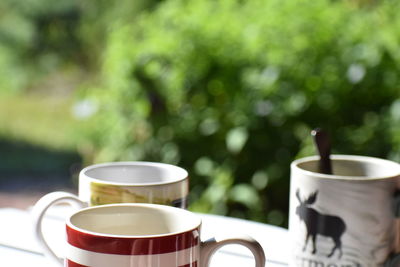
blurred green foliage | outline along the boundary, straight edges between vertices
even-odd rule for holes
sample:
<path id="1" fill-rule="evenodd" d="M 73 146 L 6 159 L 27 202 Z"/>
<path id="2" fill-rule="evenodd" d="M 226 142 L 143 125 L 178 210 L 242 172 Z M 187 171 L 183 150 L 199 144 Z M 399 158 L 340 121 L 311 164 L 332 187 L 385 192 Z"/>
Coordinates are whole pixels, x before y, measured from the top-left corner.
<path id="1" fill-rule="evenodd" d="M 0 3 L 1 21 L 0 28 L 0 88 L 17 91 L 28 86 L 42 73 L 57 71 L 70 75 L 70 69 L 79 69 L 83 77 L 75 96 L 74 109 L 82 127 L 77 128 L 78 149 L 87 163 L 118 160 L 142 160 L 167 162 L 187 168 L 191 176 L 191 210 L 241 217 L 281 225 L 287 225 L 289 166 L 292 159 L 316 153 L 309 134 L 312 128 L 321 127 L 332 133 L 334 153 L 371 155 L 400 161 L 400 102 L 399 98 L 400 38 L 400 19 L 397 15 L 400 5 L 397 1 L 363 1 L 293 0 L 289 1 L 269 0 L 201 0 L 127 1 L 93 1 L 5 0 Z M 15 77 L 20 73 L 19 79 L 7 79 L 3 77 Z"/>
<path id="2" fill-rule="evenodd" d="M 81 76 L 95 75 L 99 65 L 99 58 L 104 48 L 105 38 L 109 30 L 109 25 L 116 21 L 134 22 L 136 14 L 145 9 L 149 9 L 160 0 L 138 1 L 119 1 L 89 0 L 85 1 L 69 0 L 52 1 L 48 0 L 1 0 L 0 6 L 0 92 L 9 94 L 29 90 L 35 90 L 44 86 L 49 75 L 55 75 L 59 73 L 63 76 L 78 76 L 79 80 L 84 79 L 75 72 L 82 72 Z"/>
<path id="3" fill-rule="evenodd" d="M 5 0 L 0 2 L 0 72 L 1 76 L 0 83 L 1 93 L 9 92 L 7 93 L 19 92 L 32 86 L 44 76 L 71 62 L 73 57 L 77 57 L 81 54 L 78 33 L 79 15 L 77 1 L 67 1 L 29 0 L 25 1 L 19 0 Z"/>
<path id="4" fill-rule="evenodd" d="M 379 4 L 362 6 L 346 1 L 311 0 L 193 1 L 169 0 L 162 3 L 153 11 L 144 13 L 133 23 L 116 23 L 112 25 L 105 53 L 101 84 L 92 90 L 87 98 L 98 106 L 98 112 L 93 118 L 96 130 L 91 132 L 96 161 L 115 160 L 148 160 L 168 162 L 186 167 L 191 172 L 191 210 L 224 214 L 283 225 L 287 222 L 289 163 L 296 157 L 315 154 L 309 131 L 314 127 L 323 127 L 332 133 L 335 153 L 361 154 L 399 159 L 397 145 L 398 139 L 392 118 L 399 120 L 399 64 L 400 20 L 396 14 L 400 4 L 393 1 L 385 1 Z"/>

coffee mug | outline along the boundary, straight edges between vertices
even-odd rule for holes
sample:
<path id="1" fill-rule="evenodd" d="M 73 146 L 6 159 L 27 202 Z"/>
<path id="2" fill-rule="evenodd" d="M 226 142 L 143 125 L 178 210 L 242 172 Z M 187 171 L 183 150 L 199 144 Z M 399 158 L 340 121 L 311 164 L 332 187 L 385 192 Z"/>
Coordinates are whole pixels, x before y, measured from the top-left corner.
<path id="1" fill-rule="evenodd" d="M 168 205 L 177 207 L 186 208 L 189 189 L 189 179 L 187 171 L 182 168 L 169 164 L 149 162 L 112 162 L 89 166 L 80 171 L 79 176 L 79 198 L 84 205 L 91 206 L 118 203 L 148 203 Z M 53 192 L 52 195 L 57 194 L 62 198 L 68 194 Z"/>
<path id="2" fill-rule="evenodd" d="M 66 246 L 64 259 L 59 259 L 50 247 L 47 254 L 61 266 L 70 267 L 108 267 L 112 266 L 125 267 L 204 267 L 209 266 L 210 259 L 214 252 L 221 247 L 228 244 L 239 244 L 248 248 L 254 256 L 257 267 L 265 267 L 265 256 L 261 245 L 255 240 L 248 236 L 237 236 L 221 238 L 214 238 L 204 241 L 200 240 L 201 219 L 195 214 L 187 210 L 164 205 L 137 203 L 133 204 L 112 204 L 90 207 L 79 210 L 68 217 L 66 221 Z"/>
<path id="3" fill-rule="evenodd" d="M 400 164 L 388 160 L 370 157 L 350 155 L 331 155 L 333 174 L 326 174 L 318 173 L 319 157 L 315 156 L 295 160 L 291 165 L 290 206 L 289 213 L 289 233 L 292 247 L 291 252 L 290 266 L 346 267 L 359 266 L 357 267 L 400 266 L 399 247 L 399 240 L 400 226 L 398 222 L 399 213 Z"/>

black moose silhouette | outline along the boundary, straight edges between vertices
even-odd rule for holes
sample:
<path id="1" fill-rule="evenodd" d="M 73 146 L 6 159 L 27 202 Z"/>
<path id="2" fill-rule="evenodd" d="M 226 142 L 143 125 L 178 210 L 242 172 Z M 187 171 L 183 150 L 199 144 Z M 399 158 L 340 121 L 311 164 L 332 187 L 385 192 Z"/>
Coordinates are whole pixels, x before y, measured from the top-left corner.
<path id="1" fill-rule="evenodd" d="M 319 235 L 332 238 L 334 245 L 328 257 L 331 257 L 334 253 L 337 248 L 339 251 L 339 258 L 343 257 L 342 256 L 342 248 L 341 237 L 346 229 L 346 225 L 344 221 L 340 217 L 336 216 L 328 215 L 319 213 L 318 211 L 308 206 L 314 204 L 317 198 L 318 191 L 311 194 L 306 200 L 302 201 L 300 195 L 300 191 L 297 189 L 296 196 L 300 203 L 300 205 L 296 207 L 296 213 L 299 217 L 301 221 L 304 221 L 306 228 L 306 237 L 304 246 L 303 251 L 306 249 L 309 238 L 311 237 L 313 244 L 313 249 L 312 253 L 315 254 L 317 250 L 316 249 L 316 241 L 317 235 Z"/>

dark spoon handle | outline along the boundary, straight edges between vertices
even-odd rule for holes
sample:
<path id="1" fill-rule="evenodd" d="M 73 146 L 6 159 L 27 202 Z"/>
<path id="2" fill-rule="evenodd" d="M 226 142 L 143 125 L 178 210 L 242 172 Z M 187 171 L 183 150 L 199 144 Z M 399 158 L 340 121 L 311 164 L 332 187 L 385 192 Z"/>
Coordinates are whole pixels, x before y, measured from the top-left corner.
<path id="1" fill-rule="evenodd" d="M 319 172 L 325 174 L 332 174 L 332 168 L 331 164 L 330 155 L 331 144 L 330 139 L 328 133 L 318 127 L 311 132 L 311 135 L 314 137 L 314 141 L 316 145 L 318 152 L 320 156 L 319 167 Z"/>

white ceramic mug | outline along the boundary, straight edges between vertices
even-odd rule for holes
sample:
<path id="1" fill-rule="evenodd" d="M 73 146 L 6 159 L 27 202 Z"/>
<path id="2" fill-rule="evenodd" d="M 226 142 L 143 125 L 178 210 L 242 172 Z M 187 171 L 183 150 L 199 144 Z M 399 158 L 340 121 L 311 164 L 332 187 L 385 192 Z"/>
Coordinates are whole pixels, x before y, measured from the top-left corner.
<path id="1" fill-rule="evenodd" d="M 180 167 L 168 164 L 151 162 L 112 162 L 88 166 L 80 171 L 79 176 L 79 188 L 78 197 L 82 202 L 82 206 L 90 206 L 119 203 L 148 203 L 168 205 L 183 208 L 187 208 L 187 201 L 189 190 L 189 177 L 187 171 Z M 72 195 L 64 192 L 51 192 L 52 198 L 57 194 L 61 200 L 66 196 Z"/>
<path id="2" fill-rule="evenodd" d="M 210 259 L 214 252 L 222 246 L 229 244 L 239 244 L 248 248 L 254 256 L 257 267 L 265 267 L 265 256 L 261 245 L 255 240 L 248 236 L 238 236 L 214 238 L 201 242 L 200 237 L 201 220 L 197 215 L 186 210 L 164 205 L 148 204 L 113 204 L 84 208 L 74 213 L 66 219 L 66 234 L 67 248 L 64 260 L 58 259 L 50 246 L 47 254 L 61 266 L 70 267 L 108 267 L 112 266 L 125 267 L 204 267 L 209 266 Z M 41 217 L 36 217 L 39 221 L 41 226 Z M 37 234 L 41 235 L 39 226 Z"/>
<path id="3" fill-rule="evenodd" d="M 291 177 L 289 223 L 289 232 L 292 244 L 290 266 L 297 267 L 315 266 L 322 267 L 369 267 L 386 266 L 399 267 L 400 263 L 398 253 L 400 249 L 399 242 L 400 227 L 398 218 L 400 214 L 399 209 L 400 165 L 392 161 L 370 157 L 346 155 L 331 155 L 333 175 L 318 173 L 318 156 L 304 158 L 294 161 L 291 165 Z"/>
<path id="4" fill-rule="evenodd" d="M 169 205 L 177 207 L 186 208 L 189 189 L 189 177 L 187 171 L 180 167 L 164 163 L 146 162 L 112 162 L 89 166 L 83 169 L 79 175 L 79 198 L 90 206 L 97 205 L 119 203 L 149 203 Z"/>

